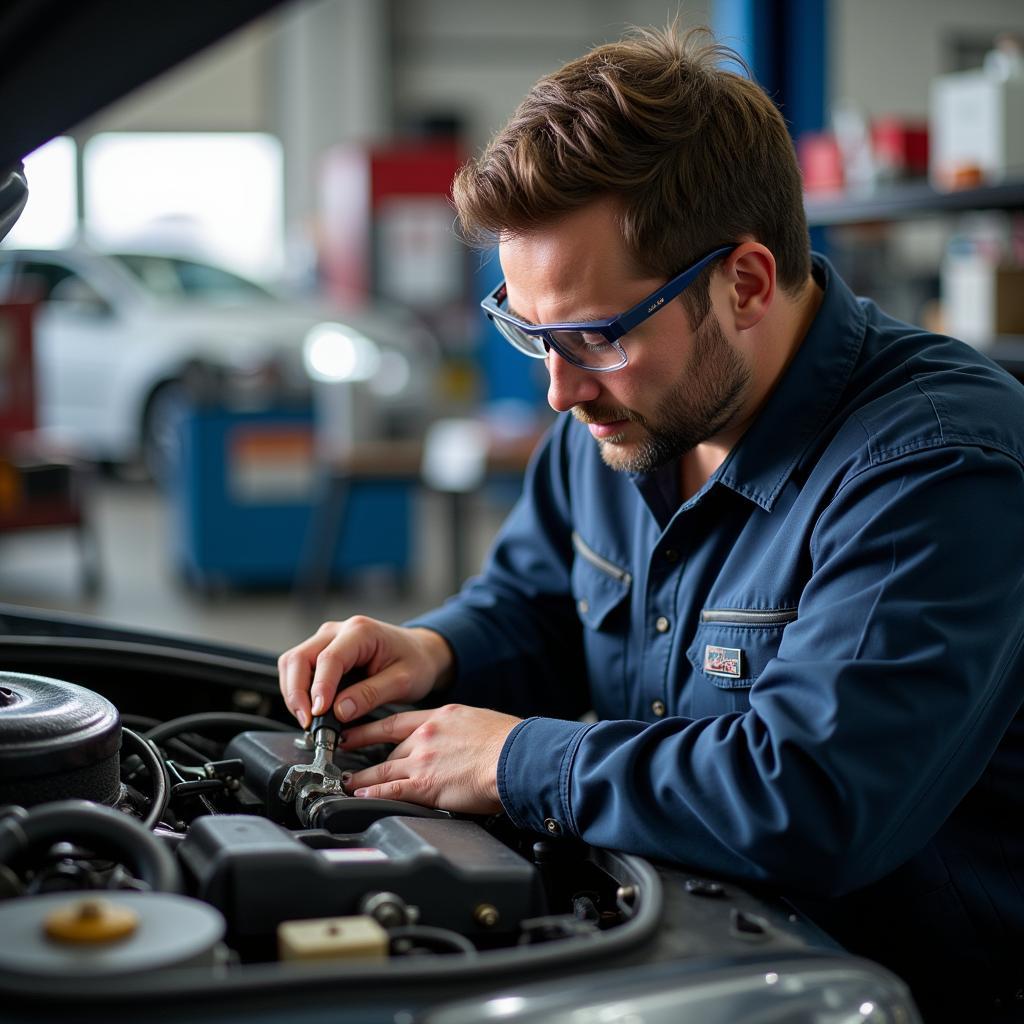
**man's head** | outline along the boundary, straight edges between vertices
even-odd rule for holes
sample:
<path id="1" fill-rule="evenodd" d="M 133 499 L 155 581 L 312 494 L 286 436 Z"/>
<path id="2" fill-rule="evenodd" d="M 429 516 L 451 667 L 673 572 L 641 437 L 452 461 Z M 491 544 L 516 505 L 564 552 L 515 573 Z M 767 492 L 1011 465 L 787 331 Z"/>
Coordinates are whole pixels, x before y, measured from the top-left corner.
<path id="1" fill-rule="evenodd" d="M 721 244 L 751 238 L 763 243 L 775 257 L 779 286 L 785 291 L 802 289 L 811 269 L 799 169 L 783 119 L 767 95 L 748 78 L 719 65 L 740 59 L 701 28 L 681 34 L 672 29 L 639 31 L 619 42 L 601 46 L 539 80 L 478 160 L 463 167 L 454 183 L 454 196 L 463 229 L 471 239 L 503 238 L 546 224 L 603 196 L 618 200 L 621 237 L 638 270 L 666 280 Z M 695 326 L 706 314 L 708 273 L 687 290 L 682 299 Z"/>
<path id="2" fill-rule="evenodd" d="M 748 79 L 718 66 L 731 55 L 701 31 L 679 35 L 670 30 L 641 32 L 620 43 L 603 46 L 540 81 L 480 158 L 460 171 L 453 190 L 465 233 L 480 240 L 497 238 L 507 286 L 485 305 L 506 336 L 526 352 L 546 356 L 550 376 L 549 403 L 558 411 L 572 410 L 599 442 L 605 462 L 617 469 L 646 472 L 712 439 L 727 447 L 743 430 L 790 354 L 784 301 L 767 317 L 778 290 L 796 301 L 806 292 L 811 267 L 799 172 L 783 119 L 763 92 Z M 721 251 L 686 287 L 677 302 L 660 298 L 703 257 Z M 528 325 L 585 324 L 585 329 L 562 331 Z"/>
<path id="3" fill-rule="evenodd" d="M 556 411 L 568 411 L 588 426 L 610 468 L 635 472 L 647 472 L 678 457 L 732 425 L 746 398 L 751 377 L 750 368 L 726 338 L 712 309 L 694 329 L 683 304 L 669 301 L 622 338 L 627 364 L 608 373 L 580 368 L 553 352 L 546 358 L 550 377 L 547 400 Z M 634 307 L 665 281 L 638 273 L 621 240 L 617 203 L 601 198 L 546 225 L 508 237 L 499 245 L 511 310 L 520 319 L 541 324 L 600 320 Z M 741 259 L 739 288 L 752 287 L 759 296 L 769 285 L 756 272 L 764 266 L 761 246 L 748 242 L 734 251 Z"/>

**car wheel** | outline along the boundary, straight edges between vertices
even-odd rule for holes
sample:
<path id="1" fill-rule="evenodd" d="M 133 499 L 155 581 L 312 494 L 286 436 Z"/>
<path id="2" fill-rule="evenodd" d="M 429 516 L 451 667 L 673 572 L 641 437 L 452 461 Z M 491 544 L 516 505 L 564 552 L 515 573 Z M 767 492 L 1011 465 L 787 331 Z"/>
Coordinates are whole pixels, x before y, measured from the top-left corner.
<path id="1" fill-rule="evenodd" d="M 171 381 L 158 386 L 151 395 L 145 409 L 142 433 L 142 459 L 144 467 L 150 478 L 162 488 L 170 486 L 176 477 L 181 463 L 181 426 L 184 416 L 184 390 L 180 382 Z"/>

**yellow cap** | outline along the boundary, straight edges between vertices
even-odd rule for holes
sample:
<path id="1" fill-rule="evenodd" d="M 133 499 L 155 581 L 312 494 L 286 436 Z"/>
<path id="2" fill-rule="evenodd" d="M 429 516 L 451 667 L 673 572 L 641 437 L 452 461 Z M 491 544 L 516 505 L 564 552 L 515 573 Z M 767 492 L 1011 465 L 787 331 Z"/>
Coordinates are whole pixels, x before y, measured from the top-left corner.
<path id="1" fill-rule="evenodd" d="M 66 904 L 47 915 L 44 922 L 45 933 L 50 939 L 71 944 L 97 944 L 111 942 L 122 939 L 134 933 L 138 925 L 138 914 L 129 907 L 117 904 L 106 899 L 90 897 Z"/>

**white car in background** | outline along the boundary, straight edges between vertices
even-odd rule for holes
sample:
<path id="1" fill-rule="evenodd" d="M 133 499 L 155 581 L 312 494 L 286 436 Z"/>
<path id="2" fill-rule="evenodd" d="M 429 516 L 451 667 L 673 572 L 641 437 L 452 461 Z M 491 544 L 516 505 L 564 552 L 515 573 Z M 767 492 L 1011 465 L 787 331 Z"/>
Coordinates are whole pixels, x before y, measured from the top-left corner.
<path id="1" fill-rule="evenodd" d="M 321 364 L 325 334 L 341 345 L 353 339 L 375 351 L 376 380 L 362 383 L 373 392 L 374 429 L 392 433 L 418 429 L 426 416 L 437 342 L 414 315 L 392 308 L 343 313 L 313 302 L 287 298 L 231 272 L 196 259 L 155 253 L 106 254 L 79 244 L 63 250 L 0 249 L 0 301 L 29 297 L 39 302 L 34 328 L 37 427 L 49 438 L 91 459 L 118 464 L 144 463 L 154 476 L 161 476 L 172 453 L 183 388 L 200 381 L 208 397 L 247 405 L 308 395 L 312 377 L 322 376 L 310 362 L 308 339 L 317 337 Z M 329 377 L 332 365 L 344 374 L 345 359 L 326 360 Z M 223 389 L 223 395 L 207 394 L 212 387 Z"/>

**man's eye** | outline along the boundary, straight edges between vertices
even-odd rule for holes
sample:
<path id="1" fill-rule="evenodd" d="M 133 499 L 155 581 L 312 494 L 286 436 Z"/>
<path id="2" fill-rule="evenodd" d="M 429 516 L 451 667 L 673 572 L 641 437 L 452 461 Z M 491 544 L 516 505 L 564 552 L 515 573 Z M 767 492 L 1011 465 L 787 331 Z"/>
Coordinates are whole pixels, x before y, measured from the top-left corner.
<path id="1" fill-rule="evenodd" d="M 608 342 L 602 335 L 591 332 L 586 332 L 574 331 L 572 332 L 562 332 L 560 338 L 564 339 L 565 344 L 570 347 L 594 349 L 606 347 Z"/>

